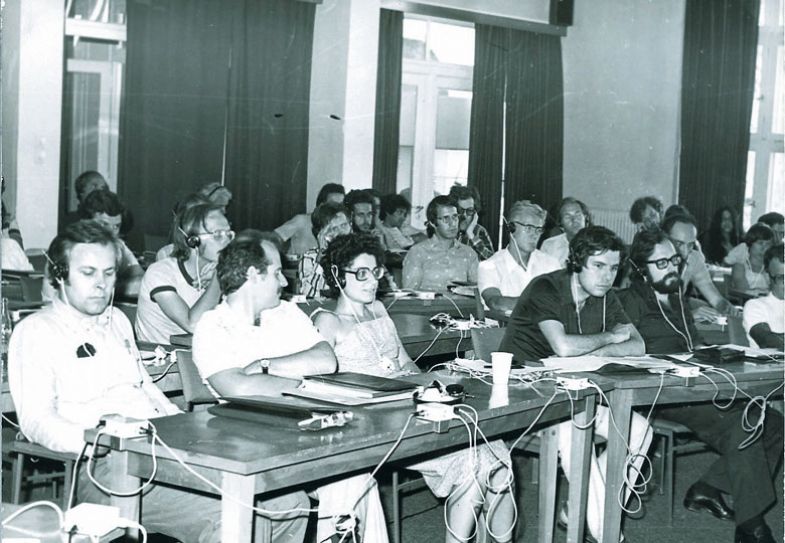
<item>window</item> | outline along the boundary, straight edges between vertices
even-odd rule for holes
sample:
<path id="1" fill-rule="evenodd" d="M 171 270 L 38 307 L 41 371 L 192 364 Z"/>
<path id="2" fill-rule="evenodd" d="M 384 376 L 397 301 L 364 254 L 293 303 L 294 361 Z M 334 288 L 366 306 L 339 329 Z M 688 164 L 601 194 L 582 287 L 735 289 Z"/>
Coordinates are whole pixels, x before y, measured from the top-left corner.
<path id="1" fill-rule="evenodd" d="M 415 227 L 422 229 L 425 219 L 424 209 L 435 194 L 446 194 L 454 183 L 466 184 L 468 175 L 469 137 L 474 56 L 474 29 L 472 25 L 447 22 L 430 18 L 405 16 L 403 28 L 404 33 L 399 154 L 398 161 L 397 192 L 407 191 L 413 206 L 411 221 Z"/>
<path id="2" fill-rule="evenodd" d="M 783 73 L 783 37 L 782 0 L 762 0 L 761 5 L 759 39 L 757 51 L 754 97 L 750 127 L 750 139 L 743 220 L 745 230 L 762 214 L 769 211 L 782 211 L 785 187 L 783 154 L 784 148 L 784 126 L 785 77 Z"/>

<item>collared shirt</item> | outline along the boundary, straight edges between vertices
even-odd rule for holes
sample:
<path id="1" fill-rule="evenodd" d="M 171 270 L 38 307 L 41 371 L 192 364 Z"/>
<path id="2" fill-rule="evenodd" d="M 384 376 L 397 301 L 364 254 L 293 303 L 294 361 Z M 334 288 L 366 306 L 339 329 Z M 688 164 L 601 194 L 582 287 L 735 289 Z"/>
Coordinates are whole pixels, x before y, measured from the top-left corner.
<path id="1" fill-rule="evenodd" d="M 115 413 L 143 420 L 180 412 L 152 382 L 141 362 L 136 348 L 130 323 L 122 311 L 111 306 L 99 316 L 85 316 L 56 298 L 52 305 L 30 316 L 18 324 L 12 335 L 9 351 L 9 384 L 22 431 L 31 440 L 55 451 L 79 452 L 84 444 L 83 432 L 98 423 L 102 415 Z"/>
<path id="2" fill-rule="evenodd" d="M 277 307 L 266 310 L 261 313 L 258 326 L 245 321 L 224 301 L 214 309 L 205 313 L 196 326 L 193 337 L 193 351 L 194 361 L 205 383 L 209 377 L 227 369 L 239 369 L 247 366 L 255 360 L 280 357 L 307 350 L 324 340 L 305 313 L 300 310 L 296 304 L 282 300 Z"/>
<path id="3" fill-rule="evenodd" d="M 753 271 L 749 259 L 749 248 L 746 243 L 741 243 L 732 249 L 724 260 L 724 264 L 732 266 L 741 263 L 744 267 L 745 277 L 748 286 L 748 290 L 770 291 L 770 279 L 765 269 L 758 272 Z"/>
<path id="4" fill-rule="evenodd" d="M 589 296 L 578 314 L 571 290 L 571 274 L 562 269 L 534 278 L 521 295 L 513 311 L 500 347 L 501 351 L 513 353 L 515 360 L 521 363 L 548 357 L 554 354 L 554 350 L 538 326 L 540 322 L 551 320 L 560 322 L 564 327 L 565 333 L 571 335 L 590 335 L 612 330 L 616 325 L 630 322 L 613 290 L 609 291 L 603 298 Z"/>
<path id="5" fill-rule="evenodd" d="M 289 245 L 287 250 L 287 254 L 302 255 L 309 250 L 317 248 L 318 243 L 312 232 L 311 214 L 298 214 L 288 221 L 274 230 L 281 238 L 284 242 L 289 241 Z"/>
<path id="6" fill-rule="evenodd" d="M 627 289 L 620 291 L 618 295 L 626 313 L 644 340 L 647 353 L 662 354 L 685 352 L 690 350 L 687 339 L 690 338 L 693 347 L 703 341 L 694 325 L 692 314 L 688 306 L 683 306 L 684 300 L 677 293 L 673 293 L 668 296 L 668 304 L 662 304 L 658 306 L 656 297 L 652 288 L 646 284 L 636 281 Z"/>
<path id="7" fill-rule="evenodd" d="M 565 233 L 546 239 L 542 244 L 540 248 L 541 250 L 556 259 L 561 268 L 565 268 L 569 253 L 569 241 L 568 241 Z"/>
<path id="8" fill-rule="evenodd" d="M 316 249 L 312 249 L 305 252 L 300 259 L 298 266 L 297 278 L 298 284 L 298 292 L 304 295 L 308 298 L 320 298 L 322 292 L 326 287 L 324 271 L 318 260 L 320 255 Z"/>
<path id="9" fill-rule="evenodd" d="M 404 259 L 402 280 L 403 288 L 416 290 L 444 292 L 452 281 L 476 283 L 478 262 L 477 254 L 470 248 L 455 240 L 445 247 L 440 239 L 434 236 L 413 246 Z"/>
<path id="10" fill-rule="evenodd" d="M 481 294 L 488 288 L 496 288 L 500 290 L 502 296 L 509 297 L 518 297 L 534 277 L 560 269 L 558 262 L 548 254 L 536 249 L 530 254 L 527 267 L 525 268 L 518 264 L 510 250 L 509 244 L 506 249 L 498 251 L 491 258 L 479 263 L 478 274 L 478 289 Z"/>
<path id="11" fill-rule="evenodd" d="M 379 224 L 378 229 L 382 234 L 388 251 L 399 252 L 407 250 L 414 244 L 414 240 L 410 237 L 406 235 L 397 227 L 388 227 L 383 224 Z"/>
<path id="12" fill-rule="evenodd" d="M 494 253 L 493 243 L 486 229 L 481 225 L 476 225 L 475 232 L 473 239 L 469 240 L 465 232 L 461 231 L 457 237 L 460 242 L 473 248 L 481 261 L 491 257 Z"/>
<path id="13" fill-rule="evenodd" d="M 170 291 L 179 295 L 188 307 L 192 307 L 200 298 L 204 291 L 199 289 L 197 283 L 187 272 L 182 262 L 173 257 L 168 257 L 149 266 L 142 279 L 138 298 L 138 304 L 135 327 L 137 336 L 140 340 L 158 343 L 169 344 L 171 335 L 181 334 L 187 332 L 166 315 L 153 297 L 159 292 Z"/>
<path id="14" fill-rule="evenodd" d="M 785 330 L 785 301 L 778 298 L 771 293 L 768 295 L 750 300 L 745 303 L 743 311 L 743 326 L 747 335 L 748 340 L 751 346 L 758 347 L 757 343 L 750 337 L 750 331 L 755 325 L 763 323 L 768 324 L 771 332 L 782 334 Z"/>
<path id="15" fill-rule="evenodd" d="M 684 265 L 681 273 L 682 283 L 686 292 L 691 283 L 701 292 L 707 288 L 713 288 L 713 284 L 710 273 L 707 267 L 705 257 L 702 252 L 697 248 L 691 251 Z"/>

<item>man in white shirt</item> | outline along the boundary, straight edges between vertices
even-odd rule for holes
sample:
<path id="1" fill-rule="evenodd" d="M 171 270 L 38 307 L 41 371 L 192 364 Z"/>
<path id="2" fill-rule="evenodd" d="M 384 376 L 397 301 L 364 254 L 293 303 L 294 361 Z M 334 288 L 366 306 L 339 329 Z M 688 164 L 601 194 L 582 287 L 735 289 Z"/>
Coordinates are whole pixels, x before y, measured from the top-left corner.
<path id="1" fill-rule="evenodd" d="M 541 250 L 555 258 L 563 269 L 565 267 L 569 252 L 569 245 L 574 236 L 582 229 L 591 224 L 591 217 L 588 208 L 583 202 L 571 197 L 565 197 L 560 204 L 558 214 L 559 225 L 563 231 L 563 233 L 547 239 L 541 244 Z"/>
<path id="2" fill-rule="evenodd" d="M 141 364 L 130 323 L 123 313 L 110 305 L 119 257 L 116 237 L 97 221 L 81 221 L 66 228 L 49 246 L 49 275 L 57 294 L 51 306 L 27 318 L 18 325 L 11 338 L 9 354 L 9 383 L 22 431 L 30 440 L 53 450 L 78 453 L 85 447 L 84 432 L 97 424 L 105 414 L 116 414 L 146 420 L 180 412 L 153 383 Z M 159 485 L 154 485 L 144 494 L 142 522 L 148 531 L 163 533 L 183 541 L 218 542 L 220 535 L 220 499 Z M 302 541 L 305 529 L 304 518 L 278 522 L 275 531 L 277 541 Z M 106 503 L 109 498 L 88 480 L 83 463 L 77 489 L 79 502 Z M 92 475 L 105 486 L 113 488 L 108 462 L 97 459 Z M 309 506 L 303 494 L 298 500 L 284 497 L 272 503 L 278 510 Z"/>
<path id="3" fill-rule="evenodd" d="M 490 258 L 479 263 L 478 274 L 478 288 L 486 305 L 491 309 L 508 312 L 512 311 L 521 293 L 531 280 L 536 276 L 556 270 L 561 267 L 557 259 L 535 248 L 543 230 L 547 212 L 539 206 L 525 200 L 514 203 L 504 222 L 510 234 L 510 241 L 505 249 L 498 251 Z"/>
<path id="4" fill-rule="evenodd" d="M 766 296 L 749 300 L 744 306 L 743 315 L 743 325 L 746 332 L 751 346 L 783 350 L 784 346 L 785 310 L 785 284 L 783 280 L 783 245 L 781 244 L 769 248 L 764 257 L 764 265 L 771 281 L 771 291 Z"/>
<path id="5" fill-rule="evenodd" d="M 194 360 L 202 377 L 217 396 L 267 395 L 280 398 L 280 392 L 295 388 L 303 375 L 335 372 L 337 363 L 332 348 L 314 327 L 310 320 L 295 304 L 280 300 L 280 295 L 287 282 L 282 273 L 280 255 L 272 243 L 265 240 L 261 244 L 239 241 L 231 244 L 220 253 L 216 274 L 225 300 L 213 310 L 205 314 L 196 326 L 193 339 Z M 311 493 L 319 500 L 317 541 L 323 541 L 336 533 L 334 517 L 356 513 L 363 542 L 384 543 L 388 541 L 386 526 L 375 482 L 366 475 L 358 475 L 321 486 Z"/>

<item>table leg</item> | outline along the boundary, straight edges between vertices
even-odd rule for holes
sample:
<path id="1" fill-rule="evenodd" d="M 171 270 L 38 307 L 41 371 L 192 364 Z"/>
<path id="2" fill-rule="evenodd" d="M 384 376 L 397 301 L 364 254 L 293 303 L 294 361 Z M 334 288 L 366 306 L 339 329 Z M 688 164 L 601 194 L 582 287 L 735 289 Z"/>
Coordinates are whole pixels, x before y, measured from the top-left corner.
<path id="1" fill-rule="evenodd" d="M 248 506 L 255 504 L 255 482 L 253 476 L 246 476 L 225 472 L 223 475 L 221 488 L 224 495 L 231 496 L 237 500 L 222 497 L 221 508 L 221 541 L 228 542 L 252 542 L 254 513 Z M 269 543 L 271 539 L 271 526 L 268 522 L 262 522 L 263 517 L 258 517 L 260 522 L 257 528 L 261 532 L 263 543 Z"/>
<path id="2" fill-rule="evenodd" d="M 129 492 L 139 488 L 142 484 L 140 479 L 129 474 L 129 453 L 122 451 L 113 451 L 107 456 L 107 460 L 111 474 L 112 488 L 120 492 Z M 140 522 L 140 507 L 142 495 L 139 493 L 131 497 L 111 496 L 111 505 L 119 507 L 121 517 L 138 522 Z M 131 538 L 138 538 L 138 529 L 128 529 L 127 532 Z M 87 468 L 86 464 L 83 469 Z"/>
<path id="3" fill-rule="evenodd" d="M 583 542 L 588 492 L 588 483 L 591 459 L 594 428 L 590 422 L 594 416 L 596 408 L 596 396 L 592 395 L 585 398 L 585 409 L 576 415 L 575 424 L 586 429 L 573 428 L 571 447 L 571 454 L 572 462 L 569 477 L 569 515 L 567 533 L 567 543 L 574 543 Z"/>
<path id="4" fill-rule="evenodd" d="M 549 427 L 541 430 L 539 465 L 540 469 L 539 480 L 539 541 L 543 543 L 549 543 L 553 541 L 556 512 L 556 495 L 558 460 L 558 437 L 555 427 Z"/>
<path id="5" fill-rule="evenodd" d="M 633 391 L 628 389 L 615 389 L 609 395 L 609 407 L 611 411 L 608 430 L 607 453 L 606 488 L 602 543 L 618 543 L 621 530 L 622 511 L 619 505 L 619 494 L 624 484 L 626 463 L 628 453 L 627 446 L 630 436 L 630 424 L 632 412 L 632 399 Z"/>

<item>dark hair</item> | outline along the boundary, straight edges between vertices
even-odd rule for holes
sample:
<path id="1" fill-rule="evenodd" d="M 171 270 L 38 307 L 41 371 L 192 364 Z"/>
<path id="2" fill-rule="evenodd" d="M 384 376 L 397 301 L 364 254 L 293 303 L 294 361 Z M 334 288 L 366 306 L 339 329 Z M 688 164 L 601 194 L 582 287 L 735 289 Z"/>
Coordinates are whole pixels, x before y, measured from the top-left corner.
<path id="1" fill-rule="evenodd" d="M 629 214 L 630 219 L 635 224 L 643 223 L 643 214 L 647 206 L 648 207 L 652 207 L 661 217 L 663 212 L 663 207 L 662 203 L 658 198 L 651 196 L 645 196 L 635 200 L 630 209 Z"/>
<path id="2" fill-rule="evenodd" d="M 345 189 L 342 184 L 332 183 L 328 183 L 322 186 L 317 196 L 316 203 L 317 207 L 322 204 L 326 202 L 329 195 L 338 193 L 344 195 L 345 195 Z"/>
<path id="3" fill-rule="evenodd" d="M 382 220 L 386 218 L 387 214 L 393 214 L 400 209 L 404 209 L 408 214 L 411 210 L 411 203 L 403 196 L 396 194 L 390 194 L 382 197 L 381 202 L 380 217 Z"/>
<path id="4" fill-rule="evenodd" d="M 372 196 L 372 198 L 378 198 L 380 201 L 382 197 L 382 193 L 378 190 L 374 188 L 367 188 L 369 189 L 364 189 L 368 194 Z"/>
<path id="5" fill-rule="evenodd" d="M 86 171 L 79 175 L 74 182 L 74 187 L 77 198 L 80 202 L 83 199 L 85 190 L 90 183 L 94 181 L 99 181 L 103 183 L 105 189 L 108 189 L 108 185 L 103 175 L 96 171 L 90 170 L 91 171 Z"/>
<path id="6" fill-rule="evenodd" d="M 371 233 L 359 232 L 339 236 L 330 242 L 321 261 L 325 279 L 329 292 L 330 297 L 337 298 L 340 293 L 336 279 L 333 273 L 337 276 L 339 281 L 345 281 L 345 270 L 359 255 L 368 254 L 374 257 L 378 266 L 384 265 L 384 251 L 377 237 Z"/>
<path id="7" fill-rule="evenodd" d="M 559 225 L 561 225 L 561 213 L 563 208 L 567 205 L 572 204 L 576 204 L 580 207 L 583 214 L 585 218 L 586 226 L 591 226 L 593 223 L 593 219 L 591 214 L 587 206 L 581 201 L 575 198 L 571 197 L 566 197 L 561 200 L 558 206 L 555 217 Z"/>
<path id="8" fill-rule="evenodd" d="M 435 227 L 437 220 L 438 207 L 455 207 L 457 210 L 457 203 L 449 196 L 440 195 L 433 198 L 429 203 L 426 209 L 427 227 L 427 233 L 428 237 L 432 237 L 437 229 Z"/>
<path id="9" fill-rule="evenodd" d="M 757 222 L 751 226 L 744 236 L 744 241 L 747 246 L 750 247 L 757 241 L 773 241 L 775 236 L 774 232 L 770 226 L 764 223 Z"/>
<path id="10" fill-rule="evenodd" d="M 187 260 L 190 256 L 192 248 L 188 246 L 187 239 L 200 233 L 200 227 L 205 228 L 205 222 L 209 214 L 213 212 L 217 212 L 223 215 L 221 207 L 211 204 L 197 204 L 183 210 L 176 218 L 176 226 L 173 233 L 173 241 L 174 247 L 171 255 L 181 261 Z"/>
<path id="11" fill-rule="evenodd" d="M 776 225 L 785 224 L 785 217 L 781 214 L 777 212 L 770 212 L 760 216 L 757 222 L 766 224 L 772 228 Z"/>
<path id="12" fill-rule="evenodd" d="M 123 215 L 125 208 L 116 194 L 108 190 L 102 189 L 91 191 L 79 206 L 79 212 L 84 219 L 92 219 L 96 214 L 103 213 L 111 217 Z"/>
<path id="13" fill-rule="evenodd" d="M 47 269 L 50 283 L 56 290 L 59 280 L 66 280 L 69 274 L 70 254 L 74 246 L 78 244 L 95 244 L 112 246 L 115 253 L 115 258 L 118 263 L 121 257 L 117 244 L 117 239 L 111 230 L 106 227 L 102 222 L 95 220 L 80 220 L 68 226 L 53 239 L 47 251 Z"/>
<path id="14" fill-rule="evenodd" d="M 268 231 L 262 231 L 257 229 L 249 228 L 243 230 L 236 235 L 235 240 L 242 242 L 250 242 L 260 244 L 264 241 L 267 241 L 274 245 L 279 252 L 282 252 L 283 244 L 280 236 L 274 232 Z"/>
<path id="15" fill-rule="evenodd" d="M 665 233 L 660 228 L 648 230 L 642 230 L 635 234 L 632 244 L 629 250 L 628 260 L 631 265 L 632 270 L 631 279 L 639 281 L 644 280 L 647 263 L 654 251 L 656 245 L 669 239 Z"/>
<path id="16" fill-rule="evenodd" d="M 668 219 L 673 216 L 687 216 L 692 219 L 690 224 L 694 224 L 697 229 L 697 221 L 692 213 L 684 206 L 676 204 L 672 204 L 672 205 L 668 207 L 663 215 L 662 220 L 663 223 Z"/>
<path id="17" fill-rule="evenodd" d="M 721 264 L 727 254 L 722 243 L 723 239 L 722 230 L 722 218 L 724 213 L 727 212 L 731 215 L 732 227 L 728 241 L 731 246 L 738 246 L 742 236 L 737 214 L 732 207 L 724 206 L 716 210 L 712 217 L 709 228 L 701 238 L 702 249 L 707 261 L 715 263 Z"/>
<path id="18" fill-rule="evenodd" d="M 771 260 L 776 259 L 783 263 L 784 261 L 785 255 L 783 254 L 785 250 L 785 246 L 781 243 L 776 245 L 771 246 L 766 252 L 764 256 L 764 268 L 767 269 L 769 264 Z"/>
<path id="19" fill-rule="evenodd" d="M 231 200 L 233 195 L 231 191 L 224 185 L 219 182 L 211 182 L 201 187 L 197 193 L 198 194 L 212 203 L 214 203 L 214 197 L 217 192 L 222 191 L 228 193 L 229 200 Z"/>
<path id="20" fill-rule="evenodd" d="M 354 212 L 354 205 L 362 203 L 366 204 L 370 204 L 373 209 L 374 203 L 373 196 L 365 189 L 361 190 L 355 189 L 347 193 L 344 200 L 344 207 L 349 210 L 350 214 Z"/>
<path id="21" fill-rule="evenodd" d="M 312 231 L 314 237 L 318 237 L 319 232 L 328 225 L 333 218 L 339 214 L 342 213 L 348 217 L 350 215 L 342 204 L 331 202 L 325 202 L 317 206 L 317 207 L 311 215 Z"/>
<path id="22" fill-rule="evenodd" d="M 228 295 L 238 290 L 247 281 L 247 271 L 249 267 L 254 267 L 262 274 L 266 274 L 271 261 L 261 243 L 247 240 L 234 240 L 220 252 L 216 269 L 216 276 L 223 294 Z"/>
<path id="23" fill-rule="evenodd" d="M 625 249 L 624 243 L 613 231 L 601 226 L 587 226 L 579 231 L 571 241 L 569 247 L 569 256 L 567 264 L 567 270 L 571 273 L 576 273 L 580 272 L 590 256 L 601 254 L 610 251 L 618 251 L 620 254 L 620 261 L 624 259 Z"/>
<path id="24" fill-rule="evenodd" d="M 456 183 L 451 187 L 448 195 L 456 202 L 456 208 L 457 206 L 457 202 L 461 200 L 465 200 L 470 198 L 474 200 L 474 206 L 477 213 L 481 212 L 482 206 L 478 190 L 473 186 L 464 186 Z"/>
<path id="25" fill-rule="evenodd" d="M 682 214 L 675 212 L 669 215 L 667 211 L 661 227 L 663 231 L 669 234 L 673 227 L 677 223 L 683 223 L 691 225 L 697 229 L 697 221 L 690 213 Z"/>

